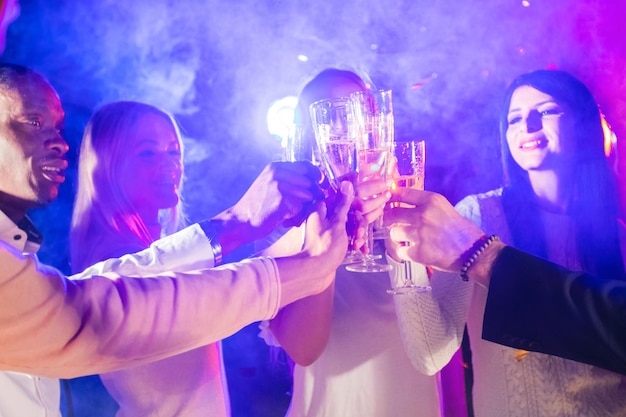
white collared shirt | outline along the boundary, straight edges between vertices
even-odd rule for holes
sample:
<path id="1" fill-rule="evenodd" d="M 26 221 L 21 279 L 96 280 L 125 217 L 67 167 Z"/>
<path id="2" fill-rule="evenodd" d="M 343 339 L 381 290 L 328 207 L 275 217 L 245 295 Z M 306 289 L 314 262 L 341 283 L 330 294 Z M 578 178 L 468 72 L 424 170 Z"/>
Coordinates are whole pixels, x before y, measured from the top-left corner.
<path id="1" fill-rule="evenodd" d="M 4 371 L 0 373 L 0 391 L 2 395 L 0 399 L 0 417 L 60 417 L 60 385 L 58 379 L 33 376 L 21 373 Z M 26 232 L 22 230 L 0 210 L 0 239 L 24 253 L 36 253 L 41 245 L 29 240 Z"/>

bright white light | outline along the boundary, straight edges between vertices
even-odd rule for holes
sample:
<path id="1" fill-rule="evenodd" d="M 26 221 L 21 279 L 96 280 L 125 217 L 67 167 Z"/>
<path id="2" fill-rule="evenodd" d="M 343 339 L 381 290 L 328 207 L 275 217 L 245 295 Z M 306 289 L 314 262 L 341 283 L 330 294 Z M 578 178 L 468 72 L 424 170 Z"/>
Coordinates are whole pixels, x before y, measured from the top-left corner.
<path id="1" fill-rule="evenodd" d="M 299 55 L 298 55 L 297 59 L 302 62 L 307 62 L 309 60 L 308 56 L 301 54 Z"/>
<path id="2" fill-rule="evenodd" d="M 523 0 L 522 3 L 522 4 L 524 7 L 528 7 L 530 6 L 530 2 L 526 0 Z"/>
<path id="3" fill-rule="evenodd" d="M 294 111 L 297 104 L 297 97 L 293 96 L 287 96 L 272 103 L 267 113 L 267 124 L 269 133 L 271 134 L 281 141 L 281 146 L 286 148 L 286 145 L 290 130 L 292 129 L 294 121 Z"/>
<path id="4" fill-rule="evenodd" d="M 604 153 L 607 158 L 611 156 L 616 152 L 617 142 L 617 136 L 613 131 L 610 125 L 603 114 L 601 114 L 601 124 L 603 132 L 604 138 Z"/>

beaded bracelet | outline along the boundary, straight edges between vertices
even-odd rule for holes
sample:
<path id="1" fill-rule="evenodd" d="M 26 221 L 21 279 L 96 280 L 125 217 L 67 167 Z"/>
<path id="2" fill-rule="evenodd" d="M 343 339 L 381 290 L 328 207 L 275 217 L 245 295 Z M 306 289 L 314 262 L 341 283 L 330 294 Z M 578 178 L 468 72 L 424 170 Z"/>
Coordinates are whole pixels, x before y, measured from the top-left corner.
<path id="1" fill-rule="evenodd" d="M 500 240 L 498 236 L 494 235 L 488 236 L 485 234 L 478 239 L 461 257 L 461 259 L 465 259 L 461 268 L 460 272 L 460 276 L 463 281 L 469 282 L 468 271 L 485 249 L 492 243 Z"/>

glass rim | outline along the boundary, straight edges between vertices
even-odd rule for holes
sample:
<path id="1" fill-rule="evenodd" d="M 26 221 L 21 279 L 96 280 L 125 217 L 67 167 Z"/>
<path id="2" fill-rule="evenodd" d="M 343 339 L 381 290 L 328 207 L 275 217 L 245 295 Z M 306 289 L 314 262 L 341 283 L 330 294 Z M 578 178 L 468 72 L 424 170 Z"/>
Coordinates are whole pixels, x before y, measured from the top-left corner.
<path id="1" fill-rule="evenodd" d="M 366 90 L 358 91 L 354 92 L 349 95 L 350 97 L 354 95 L 361 95 L 368 94 L 372 95 L 376 93 L 391 93 L 394 91 L 391 89 L 378 89 L 372 90 L 368 89 Z"/>
<path id="2" fill-rule="evenodd" d="M 337 102 L 342 102 L 346 103 L 350 100 L 348 96 L 340 96 L 342 97 L 338 97 L 323 99 L 317 100 L 313 102 L 309 105 L 309 108 L 312 108 L 317 105 L 324 102 L 334 103 Z"/>

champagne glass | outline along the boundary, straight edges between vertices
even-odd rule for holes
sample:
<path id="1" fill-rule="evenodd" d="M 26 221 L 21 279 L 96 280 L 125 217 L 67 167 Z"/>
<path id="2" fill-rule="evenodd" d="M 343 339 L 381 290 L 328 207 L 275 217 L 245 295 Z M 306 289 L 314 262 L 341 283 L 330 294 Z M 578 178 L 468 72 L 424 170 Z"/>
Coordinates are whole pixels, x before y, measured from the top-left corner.
<path id="1" fill-rule="evenodd" d="M 310 162 L 324 173 L 324 169 L 320 166 L 319 155 L 317 151 L 317 146 L 312 128 L 298 124 L 293 124 L 289 129 L 285 151 L 284 160 L 290 162 L 305 161 Z M 311 214 L 311 208 L 317 203 L 317 199 L 304 205 L 301 212 L 295 220 L 297 224 L 301 224 Z M 328 183 L 324 177 L 324 181 L 319 185 L 327 198 Z"/>
<path id="2" fill-rule="evenodd" d="M 404 187 L 422 190 L 424 189 L 425 167 L 425 145 L 424 141 L 408 141 L 395 143 L 396 175 L 394 183 L 394 187 Z M 411 262 L 403 261 L 404 275 L 404 281 L 401 286 L 386 291 L 392 295 L 403 294 L 409 294 L 427 291 L 431 289 L 429 286 L 423 286 L 415 284 L 413 278 Z"/>
<path id="3" fill-rule="evenodd" d="M 338 191 L 342 181 L 351 181 L 355 187 L 358 174 L 356 147 L 356 140 L 350 124 L 351 118 L 347 96 L 314 102 L 310 106 L 311 119 L 318 149 L 321 166 L 334 190 Z M 347 229 L 350 240 L 350 246 L 342 264 L 348 264 L 361 261 L 363 254 L 353 246 L 357 223 L 354 211 L 351 209 L 348 215 Z"/>
<path id="4" fill-rule="evenodd" d="M 391 90 L 372 92 L 367 91 L 353 93 L 350 97 L 350 108 L 353 116 L 352 120 L 356 138 L 358 157 L 358 170 L 363 180 L 373 178 L 384 178 L 387 161 L 391 152 L 393 141 L 393 116 L 391 102 Z M 354 272 L 383 272 L 391 270 L 392 266 L 388 264 L 381 264 L 376 262 L 377 257 L 371 254 L 373 247 L 373 222 L 366 227 L 366 253 L 361 262 L 346 266 L 347 270 Z"/>
<path id="5" fill-rule="evenodd" d="M 315 136 L 312 128 L 298 124 L 293 124 L 289 131 L 287 139 L 287 145 L 285 148 L 285 160 L 290 162 L 301 161 L 309 161 L 314 165 L 321 169 Z"/>
<path id="6" fill-rule="evenodd" d="M 388 152 L 387 169 L 381 172 L 384 179 L 393 168 L 393 152 L 395 144 L 394 121 L 392 103 L 392 90 L 381 90 L 374 93 L 375 105 L 377 110 L 381 118 L 381 123 L 378 125 L 379 135 L 388 139 L 382 142 L 384 146 L 388 148 Z M 389 236 L 389 229 L 383 225 L 383 217 L 381 214 L 375 221 L 373 225 L 373 239 L 387 239 Z"/>

